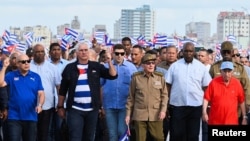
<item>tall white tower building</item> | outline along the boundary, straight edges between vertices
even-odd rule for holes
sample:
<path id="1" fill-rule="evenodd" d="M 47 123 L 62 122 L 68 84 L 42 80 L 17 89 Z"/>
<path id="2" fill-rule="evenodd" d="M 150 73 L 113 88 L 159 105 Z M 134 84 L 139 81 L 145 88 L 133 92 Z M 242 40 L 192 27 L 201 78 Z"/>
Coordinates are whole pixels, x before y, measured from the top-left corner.
<path id="1" fill-rule="evenodd" d="M 147 40 L 148 39 L 152 39 L 155 29 L 155 15 L 154 11 L 151 10 L 149 5 L 143 5 L 142 7 L 134 9 L 122 9 L 121 12 L 121 17 L 116 24 L 114 32 L 116 33 L 114 38 L 116 39 L 120 39 L 126 36 L 130 37 L 131 36 L 135 38 L 136 38 L 141 34 L 145 36 Z M 118 28 L 117 25 L 117 24 L 119 24 Z"/>

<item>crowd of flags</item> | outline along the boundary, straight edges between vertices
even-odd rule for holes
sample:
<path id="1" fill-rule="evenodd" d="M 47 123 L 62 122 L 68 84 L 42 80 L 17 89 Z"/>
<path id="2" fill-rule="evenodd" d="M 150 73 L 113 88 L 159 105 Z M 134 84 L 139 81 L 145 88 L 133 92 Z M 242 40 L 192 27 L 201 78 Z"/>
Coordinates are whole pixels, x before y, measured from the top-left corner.
<path id="1" fill-rule="evenodd" d="M 156 33 L 151 40 L 146 40 L 146 36 L 141 34 L 137 37 L 130 37 L 132 44 L 133 45 L 138 44 L 144 47 L 159 48 L 163 46 L 168 46 L 172 45 L 176 46 L 180 51 L 186 42 L 191 42 L 196 46 L 200 46 L 199 43 L 191 39 L 185 37 L 171 36 L 163 35 L 165 34 Z M 14 49 L 18 50 L 22 52 L 32 46 L 33 42 L 40 42 L 46 39 L 47 38 L 42 36 L 36 37 L 34 37 L 34 33 L 32 32 L 26 32 L 23 36 L 25 42 L 21 42 L 18 40 L 18 36 L 12 33 L 11 33 L 7 30 L 5 30 L 2 36 L 4 43 L 1 47 L 3 52 L 11 53 Z M 84 34 L 76 31 L 76 30 L 68 28 L 65 28 L 65 34 L 61 36 L 56 36 L 59 41 L 60 45 L 63 50 L 66 50 L 70 48 L 74 43 L 79 42 L 85 40 L 84 35 Z M 93 36 L 98 44 L 100 44 L 104 46 L 112 46 L 116 43 L 113 43 L 107 33 L 103 31 L 96 31 L 93 35 Z M 228 35 L 225 40 L 232 42 L 234 45 L 238 46 L 239 52 L 244 52 L 240 49 L 242 49 L 241 45 L 237 42 L 237 38 L 233 35 Z M 216 60 L 220 60 L 222 58 L 220 52 L 221 47 L 221 43 L 217 43 L 214 48 L 216 55 Z"/>
<path id="2" fill-rule="evenodd" d="M 22 42 L 18 40 L 18 36 L 14 34 L 7 30 L 5 30 L 2 36 L 2 38 L 4 42 L 2 46 L 1 47 L 3 51 L 3 52 L 11 54 L 12 51 L 14 50 L 18 50 L 22 52 L 26 51 L 27 48 L 31 47 L 31 46 L 34 40 L 35 43 L 36 42 L 40 42 L 46 38 L 44 37 L 37 37 L 33 38 L 33 32 L 28 32 L 23 35 L 24 40 L 25 38 L 25 43 Z"/>

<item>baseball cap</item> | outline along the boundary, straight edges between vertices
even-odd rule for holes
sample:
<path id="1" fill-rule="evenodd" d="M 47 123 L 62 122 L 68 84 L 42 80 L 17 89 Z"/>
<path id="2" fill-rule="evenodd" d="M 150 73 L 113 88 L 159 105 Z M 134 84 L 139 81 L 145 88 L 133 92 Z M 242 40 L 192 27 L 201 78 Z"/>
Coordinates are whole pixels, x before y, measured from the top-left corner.
<path id="1" fill-rule="evenodd" d="M 221 45 L 221 50 L 233 50 L 233 44 L 229 41 L 224 41 Z"/>
<path id="2" fill-rule="evenodd" d="M 144 63 L 151 60 L 156 60 L 156 56 L 153 54 L 148 54 L 146 53 L 142 58 L 142 63 Z"/>
<path id="3" fill-rule="evenodd" d="M 234 66 L 233 68 L 233 63 L 229 61 L 226 61 L 222 62 L 220 69 L 221 70 L 228 69 L 233 70 Z"/>

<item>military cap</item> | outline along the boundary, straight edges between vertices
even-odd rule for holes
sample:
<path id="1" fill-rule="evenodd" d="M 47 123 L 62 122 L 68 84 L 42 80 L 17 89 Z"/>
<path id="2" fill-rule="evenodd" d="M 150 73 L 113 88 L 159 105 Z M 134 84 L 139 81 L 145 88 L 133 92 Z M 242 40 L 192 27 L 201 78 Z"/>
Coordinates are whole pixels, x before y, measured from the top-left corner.
<path id="1" fill-rule="evenodd" d="M 156 60 L 156 56 L 153 54 L 145 54 L 142 58 L 141 62 L 144 63 L 151 60 L 155 61 Z"/>
<path id="2" fill-rule="evenodd" d="M 221 45 L 221 50 L 233 50 L 233 44 L 229 41 L 224 41 Z"/>

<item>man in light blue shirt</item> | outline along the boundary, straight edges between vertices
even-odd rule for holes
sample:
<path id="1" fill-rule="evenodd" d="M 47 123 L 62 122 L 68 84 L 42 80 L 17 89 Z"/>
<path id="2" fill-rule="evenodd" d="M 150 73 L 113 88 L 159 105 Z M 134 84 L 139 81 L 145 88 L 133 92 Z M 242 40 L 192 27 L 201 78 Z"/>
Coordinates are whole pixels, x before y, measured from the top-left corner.
<path id="1" fill-rule="evenodd" d="M 123 135 L 127 128 L 126 124 L 124 120 L 126 115 L 126 110 L 125 106 L 126 104 L 129 91 L 129 86 L 131 79 L 132 74 L 137 71 L 136 67 L 130 62 L 125 59 L 124 60 L 125 52 L 125 47 L 121 44 L 116 44 L 113 50 L 114 58 L 112 61 L 115 67 L 118 74 L 118 78 L 114 80 L 110 80 L 104 79 L 102 81 L 102 92 L 103 107 L 105 112 L 106 118 L 107 127 L 109 136 L 109 141 L 116 141 Z M 107 63 L 105 66 L 108 67 Z"/>
<path id="2" fill-rule="evenodd" d="M 168 87 L 168 91 L 170 92 L 170 102 L 169 100 L 170 106 L 169 110 L 170 116 L 170 141 L 198 141 L 199 139 L 200 123 L 200 119 L 202 115 L 202 105 L 205 87 L 206 88 L 211 81 L 211 77 L 205 66 L 201 62 L 194 58 L 195 53 L 195 49 L 193 43 L 187 42 L 189 43 L 184 44 L 183 50 L 183 54 L 184 58 L 179 60 L 172 64 L 168 70 L 166 78 L 166 82 Z"/>
<path id="3" fill-rule="evenodd" d="M 31 70 L 39 74 L 41 78 L 43 86 L 44 86 L 45 98 L 45 102 L 43 106 L 43 110 L 38 116 L 38 136 L 37 134 L 38 141 L 41 141 L 48 140 L 49 124 L 50 126 L 51 117 L 53 113 L 55 107 L 54 103 L 55 99 L 55 89 L 56 87 L 58 92 L 61 80 L 61 76 L 57 68 L 52 64 L 49 61 L 45 60 L 45 51 L 44 46 L 40 44 L 36 44 L 33 49 L 34 53 L 33 55 L 33 59 L 31 62 Z"/>

